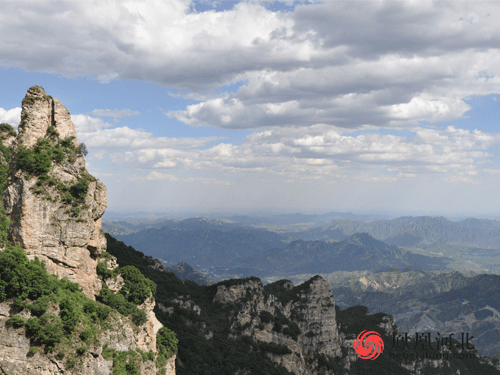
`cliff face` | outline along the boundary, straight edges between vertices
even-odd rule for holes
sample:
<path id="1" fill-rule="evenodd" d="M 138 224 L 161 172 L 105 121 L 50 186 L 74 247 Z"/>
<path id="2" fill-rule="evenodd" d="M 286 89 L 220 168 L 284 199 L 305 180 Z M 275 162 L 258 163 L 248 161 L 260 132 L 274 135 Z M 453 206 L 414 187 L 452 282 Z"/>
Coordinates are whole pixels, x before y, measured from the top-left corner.
<path id="1" fill-rule="evenodd" d="M 1 133 L 3 152 L 8 148 L 15 157 L 10 161 L 11 171 L 4 185 L 3 202 L 7 215 L 11 221 L 8 231 L 9 243 L 23 248 L 29 259 L 37 258 L 44 262 L 48 272 L 79 284 L 86 296 L 95 300 L 102 287 L 102 282 L 96 271 L 99 260 L 106 248 L 106 239 L 101 230 L 102 217 L 107 207 L 106 186 L 87 172 L 83 155 L 87 151 L 78 142 L 69 111 L 56 99 L 46 94 L 41 87 L 35 86 L 29 89 L 22 103 L 21 121 L 18 136 L 14 131 L 3 128 Z M 156 352 L 156 334 L 162 326 L 153 312 L 155 303 L 151 297 L 137 307 L 146 313 L 146 322 L 139 326 L 133 323 L 130 316 L 124 316 L 113 311 L 106 322 L 107 328 L 99 327 L 92 344 L 85 355 L 81 356 L 78 369 L 68 369 L 66 359 L 33 351 L 33 339 L 24 334 L 24 328 L 14 329 L 8 325 L 8 319 L 15 316 L 28 320 L 32 317 L 29 309 L 20 312 L 8 301 L 0 303 L 0 374 L 8 375 L 21 374 L 64 374 L 101 375 L 113 373 L 113 359 L 103 357 L 103 350 Z M 152 359 L 141 361 L 139 373 L 150 375 L 157 374 L 159 370 Z M 164 374 L 175 375 L 175 356 L 169 359 Z M 117 267 L 116 260 L 107 255 L 110 269 Z M 60 312 L 57 307 L 52 313 L 56 320 Z M 10 163 L 3 154 L 2 163 Z"/>
<path id="2" fill-rule="evenodd" d="M 55 164 L 47 174 L 52 184 L 46 183 L 38 189 L 38 180 L 21 169 L 8 178 L 3 196 L 4 206 L 12 222 L 8 232 L 10 242 L 24 248 L 29 258 L 37 257 L 45 262 L 49 272 L 68 279 L 81 285 L 85 293 L 92 299 L 98 294 L 101 286 L 95 271 L 97 263 L 96 256 L 106 249 L 106 242 L 101 230 L 101 218 L 107 208 L 106 188 L 102 182 L 91 177 L 85 167 L 85 160 L 81 154 L 76 153 Z M 14 144 L 16 148 L 21 147 L 32 149 L 36 146 L 38 139 L 47 139 L 49 127 L 53 127 L 54 141 L 69 140 L 70 146 L 78 147 L 75 127 L 71 120 L 69 111 L 57 100 L 47 95 L 42 88 L 36 86 L 29 89 L 22 104 L 21 123 L 19 127 L 19 135 L 13 143 L 9 136 L 3 144 Z M 67 193 L 59 184 L 72 185 L 83 178 L 87 178 L 88 188 L 82 203 L 77 206 L 79 214 L 75 216 L 75 210 L 70 210 L 64 198 Z"/>
<path id="3" fill-rule="evenodd" d="M 338 335 L 335 310 L 335 302 L 327 281 L 318 276 L 296 289 L 290 281 L 278 282 L 268 288 L 264 288 L 260 280 L 256 279 L 239 284 L 229 286 L 219 285 L 213 301 L 224 305 L 233 304 L 242 306 L 232 320 L 232 338 L 241 335 L 252 337 L 256 341 L 276 345 L 282 348 L 287 346 L 286 354 L 279 354 L 275 351 L 270 351 L 268 355 L 271 359 L 288 370 L 297 374 L 312 375 L 334 373 L 319 367 L 318 355 L 334 357 L 341 355 L 341 348 Z"/>

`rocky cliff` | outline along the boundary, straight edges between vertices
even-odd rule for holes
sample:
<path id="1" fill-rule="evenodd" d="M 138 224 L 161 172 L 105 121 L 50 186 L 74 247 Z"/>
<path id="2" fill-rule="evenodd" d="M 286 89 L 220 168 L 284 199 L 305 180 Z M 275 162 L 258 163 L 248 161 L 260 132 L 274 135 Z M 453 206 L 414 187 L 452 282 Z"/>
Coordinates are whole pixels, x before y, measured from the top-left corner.
<path id="1" fill-rule="evenodd" d="M 38 259 L 43 262 L 48 273 L 77 284 L 88 298 L 95 301 L 103 286 L 110 290 L 107 284 L 116 284 L 115 292 L 120 291 L 119 272 L 109 274 L 107 278 L 97 274 L 98 263 L 104 260 L 109 264 L 109 273 L 117 265 L 115 260 L 106 253 L 106 240 L 101 230 L 101 219 L 107 205 L 106 188 L 103 183 L 89 174 L 85 166 L 86 147 L 78 142 L 69 111 L 56 99 L 49 96 L 40 86 L 32 86 L 22 101 L 21 121 L 18 134 L 8 125 L 2 124 L 0 135 L 2 140 L 0 160 L 2 169 L 7 174 L 1 183 L 3 189 L 3 205 L 9 219 L 7 248 L 14 245 L 23 249 L 30 260 Z M 29 298 L 21 302 L 0 297 L 0 374 L 111 374 L 117 365 L 117 358 L 145 374 L 175 374 L 175 355 L 158 369 L 154 359 L 157 348 L 156 336 L 162 326 L 153 312 L 155 301 L 150 296 L 136 308 L 122 298 L 120 303 L 136 313 L 129 316 L 112 309 L 111 313 L 99 304 L 84 301 L 71 286 L 50 281 L 53 291 L 47 297 L 48 292 L 26 294 Z M 60 289 L 71 288 L 71 298 L 82 300 L 83 308 L 79 313 L 76 307 L 60 307 L 64 302 Z M 50 341 L 38 323 L 54 325 L 55 334 L 65 338 Z M 80 320 L 80 325 L 68 325 L 67 309 Z M 116 307 L 119 294 L 109 293 Z M 78 347 L 80 352 L 77 357 L 67 351 Z M 152 353 L 143 356 L 143 360 L 136 359 L 138 353 Z M 39 307 L 44 302 L 48 305 L 42 312 Z M 45 349 L 44 354 L 36 348 L 40 346 Z"/>
<path id="2" fill-rule="evenodd" d="M 269 357 L 289 371 L 297 374 L 314 375 L 321 373 L 317 359 L 317 355 L 322 355 L 334 357 L 341 355 L 335 313 L 335 301 L 327 282 L 320 277 L 315 277 L 298 289 L 288 280 L 280 281 L 265 288 L 258 279 L 251 279 L 243 283 L 227 286 L 219 284 L 213 301 L 225 305 L 242 305 L 232 320 L 231 330 L 233 336 L 242 335 L 250 337 L 257 342 L 272 344 L 283 349 L 285 353 L 281 354 L 271 351 Z"/>
<path id="3" fill-rule="evenodd" d="M 61 157 L 42 175 L 44 179 L 34 176 L 42 166 L 27 170 L 23 165 L 8 178 L 3 196 L 4 206 L 12 222 L 8 230 L 10 242 L 24 248 L 29 258 L 37 257 L 45 262 L 49 272 L 78 283 L 89 298 L 95 298 L 101 287 L 101 283 L 96 274 L 97 257 L 106 247 L 105 238 L 101 231 L 101 218 L 107 207 L 106 188 L 102 182 L 89 175 L 85 167 L 85 160 L 80 152 L 71 152 L 79 147 L 75 127 L 71 120 L 69 111 L 57 100 L 47 95 L 41 87 L 35 86 L 29 89 L 22 103 L 21 122 L 19 126 L 19 134 L 14 141 L 12 135 L 3 140 L 4 145 L 13 145 L 17 149 L 40 150 L 39 155 L 43 155 L 43 148 L 58 145 Z M 86 191 L 80 202 L 67 202 L 73 198 L 70 188 L 81 181 L 86 181 L 82 184 Z M 41 140 L 47 141 L 40 147 Z"/>

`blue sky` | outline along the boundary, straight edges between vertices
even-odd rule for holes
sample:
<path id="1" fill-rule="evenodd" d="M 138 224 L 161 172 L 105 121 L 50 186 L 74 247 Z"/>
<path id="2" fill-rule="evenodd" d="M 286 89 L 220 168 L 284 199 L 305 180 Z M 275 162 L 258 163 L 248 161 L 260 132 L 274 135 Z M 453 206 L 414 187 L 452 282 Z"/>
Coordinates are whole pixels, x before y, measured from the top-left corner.
<path id="1" fill-rule="evenodd" d="M 500 4 L 493 2 L 393 1 L 249 2 L 133 1 L 60 1 L 4 2 L 0 11 L 0 121 L 18 126 L 21 100 L 30 86 L 39 85 L 70 109 L 79 139 L 88 146 L 87 169 L 107 185 L 109 211 L 208 212 L 325 212 L 329 210 L 405 214 L 499 216 L 500 136 L 498 129 L 500 85 Z"/>

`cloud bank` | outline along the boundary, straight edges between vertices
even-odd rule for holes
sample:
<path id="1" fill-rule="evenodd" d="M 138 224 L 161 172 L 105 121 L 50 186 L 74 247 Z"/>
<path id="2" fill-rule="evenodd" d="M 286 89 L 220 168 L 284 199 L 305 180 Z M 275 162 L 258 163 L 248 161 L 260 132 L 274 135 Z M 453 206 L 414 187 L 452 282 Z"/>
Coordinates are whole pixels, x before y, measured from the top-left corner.
<path id="1" fill-rule="evenodd" d="M 91 76 L 104 82 L 115 80 L 139 80 L 193 92 L 200 92 L 232 84 L 241 86 L 235 92 L 204 100 L 180 110 L 167 112 L 169 116 L 190 125 L 235 128 L 306 126 L 321 124 L 347 128 L 378 127 L 412 127 L 423 121 L 431 123 L 460 118 L 471 108 L 463 101 L 472 95 L 499 93 L 500 75 L 500 24 L 495 20 L 499 4 L 492 2 L 388 1 L 352 2 L 330 1 L 314 4 L 299 4 L 290 12 L 271 11 L 259 2 L 240 2 L 222 13 L 212 10 L 196 13 L 192 1 L 182 0 L 165 2 L 117 1 L 103 2 L 90 0 L 83 2 L 58 2 L 57 8 L 49 1 L 23 2 L 4 2 L 0 19 L 0 29 L 4 42 L 0 46 L 0 59 L 4 66 L 20 67 L 26 70 L 56 73 L 70 77 Z M 114 116 L 110 110 L 99 110 L 100 116 Z"/>

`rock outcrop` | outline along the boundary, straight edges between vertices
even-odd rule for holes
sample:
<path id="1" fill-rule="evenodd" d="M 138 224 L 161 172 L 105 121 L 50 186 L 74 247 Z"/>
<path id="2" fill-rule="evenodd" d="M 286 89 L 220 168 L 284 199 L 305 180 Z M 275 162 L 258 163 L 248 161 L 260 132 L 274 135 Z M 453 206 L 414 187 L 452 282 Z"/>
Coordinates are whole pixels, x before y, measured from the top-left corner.
<path id="1" fill-rule="evenodd" d="M 78 142 L 75 128 L 68 110 L 56 99 L 46 94 L 42 87 L 34 86 L 29 89 L 22 103 L 21 121 L 18 134 L 11 128 L 2 125 L 0 136 L 4 151 L 7 147 L 16 155 L 12 161 L 13 171 L 6 180 L 2 197 L 5 210 L 11 222 L 8 231 L 8 242 L 24 249 L 29 259 L 37 258 L 44 262 L 48 272 L 78 284 L 89 298 L 95 300 L 102 287 L 102 282 L 96 271 L 98 260 L 106 249 L 106 239 L 101 230 L 102 218 L 107 206 L 105 185 L 89 174 L 85 166 L 86 148 Z M 24 328 L 14 328 L 6 325 L 10 317 L 17 315 L 27 320 L 31 317 L 29 311 L 18 312 L 7 302 L 0 303 L 0 375 L 34 374 L 61 374 L 106 375 L 112 373 L 113 360 L 102 356 L 103 350 L 156 352 L 156 335 L 162 326 L 153 312 L 155 301 L 150 297 L 138 308 L 146 313 L 147 322 L 139 326 L 132 322 L 132 318 L 113 312 L 107 323 L 108 328 L 99 330 L 92 347 L 86 353 L 77 369 L 68 369 L 63 361 L 33 349 L 33 344 L 24 333 Z M 141 362 L 140 374 L 153 375 L 158 373 L 155 362 L 150 359 Z M 164 375 L 175 375 L 175 355 L 168 360 Z M 120 277 L 108 282 L 110 289 L 119 290 L 121 286 Z M 117 267 L 116 259 L 107 255 L 110 270 Z M 8 162 L 3 155 L 2 162 Z"/>
<path id="2" fill-rule="evenodd" d="M 49 358 L 40 351 L 29 351 L 32 346 L 29 339 L 19 331 L 6 326 L 7 319 L 13 315 L 13 309 L 8 303 L 0 303 L 0 375 L 42 375 L 65 374 L 94 375 L 112 375 L 113 360 L 104 358 L 102 354 L 103 347 L 120 351 L 141 350 L 147 352 L 154 349 L 148 345 L 148 328 L 146 324 L 139 332 L 129 319 L 122 316 L 116 316 L 112 318 L 110 324 L 120 328 L 116 331 L 110 330 L 104 331 L 98 339 L 101 345 L 90 347 L 87 354 L 83 358 L 82 363 L 77 372 L 66 368 L 64 359 L 54 358 Z M 158 370 L 152 360 L 141 363 L 140 375 L 157 375 Z M 168 360 L 164 375 L 175 375 L 175 355 Z M 23 312 L 21 316 L 27 319 L 31 316 L 29 312 Z"/>
<path id="3" fill-rule="evenodd" d="M 102 182 L 89 175 L 85 167 L 85 161 L 82 154 L 77 152 L 59 163 L 55 163 L 47 175 L 54 183 L 38 188 L 39 180 L 21 169 L 7 179 L 3 200 L 6 211 L 12 222 L 9 231 L 9 241 L 23 248 L 32 260 L 35 256 L 44 261 L 49 272 L 68 279 L 81 285 L 88 297 L 94 298 L 102 286 L 95 271 L 97 263 L 96 256 L 106 249 L 106 242 L 101 229 L 101 219 L 107 207 L 106 188 Z M 35 147 L 38 139 L 48 138 L 48 130 L 50 126 L 56 142 L 65 140 L 76 149 L 78 145 L 75 127 L 71 120 L 69 112 L 58 100 L 48 96 L 41 87 L 35 86 L 29 89 L 22 105 L 21 122 L 19 126 L 19 135 L 14 143 L 15 147 L 25 147 L 31 149 Z M 82 203 L 78 207 L 78 216 L 65 201 L 66 192 L 60 183 L 70 186 L 83 178 L 88 182 L 88 189 Z M 13 143 L 8 138 L 3 144 Z"/>
<path id="4" fill-rule="evenodd" d="M 232 323 L 233 338 L 240 335 L 250 336 L 256 341 L 288 348 L 289 353 L 285 354 L 268 353 L 271 359 L 288 370 L 296 374 L 312 375 L 333 373 L 319 367 L 317 355 L 323 355 L 332 357 L 341 356 L 341 351 L 335 313 L 335 302 L 327 281 L 318 276 L 299 287 L 295 287 L 290 281 L 284 280 L 277 282 L 270 288 L 264 288 L 259 279 L 249 280 L 242 283 L 228 286 L 222 285 L 218 286 L 214 301 L 225 305 L 234 304 L 241 306 Z"/>

